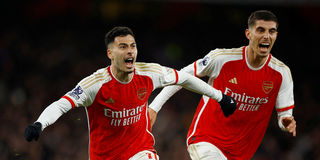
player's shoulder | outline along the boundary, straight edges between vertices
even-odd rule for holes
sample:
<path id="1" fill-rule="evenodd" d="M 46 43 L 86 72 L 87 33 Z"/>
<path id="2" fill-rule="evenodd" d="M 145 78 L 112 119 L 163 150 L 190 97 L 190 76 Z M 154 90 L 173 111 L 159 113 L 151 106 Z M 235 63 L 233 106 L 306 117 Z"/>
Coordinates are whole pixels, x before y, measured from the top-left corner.
<path id="1" fill-rule="evenodd" d="M 288 66 L 281 61 L 275 57 L 271 55 L 269 66 L 275 69 L 281 69 L 290 70 Z"/>
<path id="2" fill-rule="evenodd" d="M 162 66 L 160 64 L 154 63 L 137 62 L 136 62 L 135 65 L 135 70 L 136 74 L 141 74 L 152 73 L 161 74 L 162 72 Z"/>
<path id="3" fill-rule="evenodd" d="M 243 47 L 239 47 L 241 48 L 228 48 L 230 49 L 222 48 L 218 48 L 211 51 L 209 53 L 204 59 L 207 59 L 211 61 L 210 63 L 219 63 L 223 64 L 230 61 L 240 60 L 243 59 Z"/>
<path id="4" fill-rule="evenodd" d="M 241 56 L 242 58 L 243 51 L 243 47 L 238 47 L 240 48 L 217 48 L 209 52 L 209 56 L 211 56 L 211 58 L 222 56 Z"/>
<path id="5" fill-rule="evenodd" d="M 285 76 L 289 76 L 290 79 L 292 79 L 291 74 L 290 68 L 285 64 L 281 61 L 275 57 L 271 55 L 270 61 L 268 65 L 268 66 L 277 71 L 281 73 L 280 74 Z"/>
<path id="6" fill-rule="evenodd" d="M 108 67 L 103 68 L 99 69 L 79 82 L 80 85 L 85 89 L 93 85 L 101 83 L 105 83 L 111 80 L 112 78 L 110 74 L 109 75 Z"/>

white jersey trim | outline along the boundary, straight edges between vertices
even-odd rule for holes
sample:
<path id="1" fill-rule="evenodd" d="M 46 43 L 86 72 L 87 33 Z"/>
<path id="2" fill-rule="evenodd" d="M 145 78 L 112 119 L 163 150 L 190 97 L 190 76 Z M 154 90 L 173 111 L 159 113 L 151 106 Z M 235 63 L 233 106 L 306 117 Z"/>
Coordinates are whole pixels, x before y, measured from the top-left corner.
<path id="1" fill-rule="evenodd" d="M 88 160 L 90 160 L 90 125 L 88 112 L 86 107 L 85 106 L 85 110 L 87 118 L 88 132 Z"/>
<path id="2" fill-rule="evenodd" d="M 146 117 L 146 121 L 147 121 L 146 125 L 146 129 L 147 133 L 148 133 L 152 136 L 153 140 L 153 147 L 155 144 L 155 139 L 153 135 L 148 129 L 149 122 L 148 115 L 148 106 L 147 104 L 146 111 L 146 115 L 145 113 Z"/>
<path id="3" fill-rule="evenodd" d="M 203 96 L 204 104 L 201 109 L 197 117 L 193 130 L 189 137 L 187 139 L 186 144 L 188 148 L 189 145 L 188 144 L 189 140 L 194 134 L 196 130 L 199 120 L 204 110 L 207 106 L 207 102 L 208 103 L 210 98 L 206 96 Z"/>
<path id="4" fill-rule="evenodd" d="M 247 54 L 247 49 L 248 47 L 245 48 L 245 53 L 244 54 L 245 56 L 245 60 L 248 67 L 249 68 L 252 70 L 257 71 L 263 68 L 266 64 L 271 55 L 269 54 L 267 58 L 266 57 L 265 61 L 262 66 L 261 66 L 257 68 L 251 66 L 248 61 Z"/>
<path id="5" fill-rule="evenodd" d="M 133 75 L 134 74 L 128 82 L 123 82 L 117 79 L 115 75 L 113 74 L 112 70 L 112 66 L 110 66 L 110 72 L 113 78 L 117 81 L 122 84 L 126 84 L 130 83 L 135 75 L 133 71 Z"/>
<path id="6" fill-rule="evenodd" d="M 272 56 L 268 65 L 268 66 L 276 71 L 281 74 L 282 78 L 281 86 L 280 87 L 277 98 L 276 103 L 276 109 L 279 110 L 283 109 L 287 107 L 290 107 L 294 105 L 293 84 L 293 82 L 290 69 L 285 64 L 274 57 Z"/>

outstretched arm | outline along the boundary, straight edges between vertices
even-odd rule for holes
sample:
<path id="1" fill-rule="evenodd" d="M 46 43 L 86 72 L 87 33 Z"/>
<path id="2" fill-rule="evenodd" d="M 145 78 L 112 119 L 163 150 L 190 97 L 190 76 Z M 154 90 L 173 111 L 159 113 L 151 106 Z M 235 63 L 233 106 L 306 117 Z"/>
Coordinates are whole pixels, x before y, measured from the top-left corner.
<path id="1" fill-rule="evenodd" d="M 205 95 L 219 102 L 221 108 L 225 116 L 227 117 L 233 113 L 235 111 L 236 107 L 236 103 L 233 98 L 223 94 L 222 93 L 221 91 L 214 88 L 205 82 L 198 78 L 187 73 L 181 71 L 177 73 L 178 75 L 178 79 L 179 79 L 177 83 L 178 86 L 169 86 L 164 88 L 157 96 L 149 106 L 152 110 L 150 111 L 149 109 L 149 113 L 154 112 L 150 114 L 151 126 L 155 122 L 156 116 L 157 115 L 153 113 L 158 112 L 166 101 L 173 95 L 183 87 L 184 88 L 193 92 L 200 94 Z"/>
<path id="2" fill-rule="evenodd" d="M 214 88 L 205 82 L 200 79 L 196 77 L 183 72 L 180 72 L 179 76 L 181 76 L 182 81 L 180 85 L 185 88 L 196 93 L 197 93 L 208 96 L 209 97 L 219 102 L 221 108 L 225 116 L 227 117 L 232 114 L 236 109 L 237 105 L 235 100 L 233 98 L 222 93 L 221 91 Z"/>
<path id="3" fill-rule="evenodd" d="M 70 102 L 63 98 L 62 98 L 57 101 L 54 102 L 50 105 L 43 111 L 38 119 L 35 123 L 31 124 L 26 127 L 24 136 L 27 141 L 38 140 L 39 137 L 42 130 L 48 126 L 52 124 L 61 116 L 72 108 L 72 106 L 70 103 Z"/>

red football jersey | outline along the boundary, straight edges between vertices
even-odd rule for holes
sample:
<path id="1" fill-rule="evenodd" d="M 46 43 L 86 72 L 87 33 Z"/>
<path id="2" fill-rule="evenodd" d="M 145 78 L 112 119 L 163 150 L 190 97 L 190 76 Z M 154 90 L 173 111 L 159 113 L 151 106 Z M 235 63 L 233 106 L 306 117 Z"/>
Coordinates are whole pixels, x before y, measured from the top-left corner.
<path id="1" fill-rule="evenodd" d="M 136 63 L 133 79 L 127 83 L 120 82 L 112 75 L 110 67 L 99 70 L 90 76 L 80 81 L 76 88 L 66 94 L 63 98 L 65 98 L 71 103 L 73 107 L 85 106 L 86 108 L 89 127 L 89 159 L 96 160 L 126 160 L 142 150 L 149 150 L 155 152 L 153 146 L 155 142 L 153 136 L 150 131 L 150 124 L 147 109 L 149 96 L 154 89 L 165 86 L 169 84 L 173 84 L 177 82 L 177 75 L 175 70 L 151 63 Z"/>
<path id="2" fill-rule="evenodd" d="M 225 94 L 234 98 L 237 102 L 237 108 L 233 115 L 226 118 L 223 113 L 219 105 L 216 101 L 205 96 L 201 99 L 195 114 L 187 136 L 187 144 L 195 143 L 203 141 L 212 143 L 222 151 L 228 159 L 237 159 L 242 160 L 251 158 L 257 149 L 262 140 L 266 130 L 274 107 L 276 107 L 278 112 L 286 111 L 294 107 L 293 92 L 293 84 L 289 68 L 270 54 L 264 65 L 259 68 L 254 68 L 250 66 L 246 59 L 246 47 L 231 49 L 217 49 L 212 51 L 202 59 L 197 61 L 182 70 L 191 73 L 196 76 L 201 77 L 206 76 L 210 77 L 208 82 L 215 88 L 220 90 Z"/>

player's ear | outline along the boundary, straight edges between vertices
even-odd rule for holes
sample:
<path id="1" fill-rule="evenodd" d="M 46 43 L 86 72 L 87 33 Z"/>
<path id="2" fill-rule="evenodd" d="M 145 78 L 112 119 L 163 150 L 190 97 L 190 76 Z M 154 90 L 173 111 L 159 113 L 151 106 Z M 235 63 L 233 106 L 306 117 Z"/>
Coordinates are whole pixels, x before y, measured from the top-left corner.
<path id="1" fill-rule="evenodd" d="M 108 48 L 107 51 L 107 55 L 110 60 L 113 60 L 113 57 L 112 52 L 110 48 Z"/>
<path id="2" fill-rule="evenodd" d="M 251 35 L 249 29 L 246 29 L 245 32 L 245 34 L 248 40 L 251 40 Z"/>

